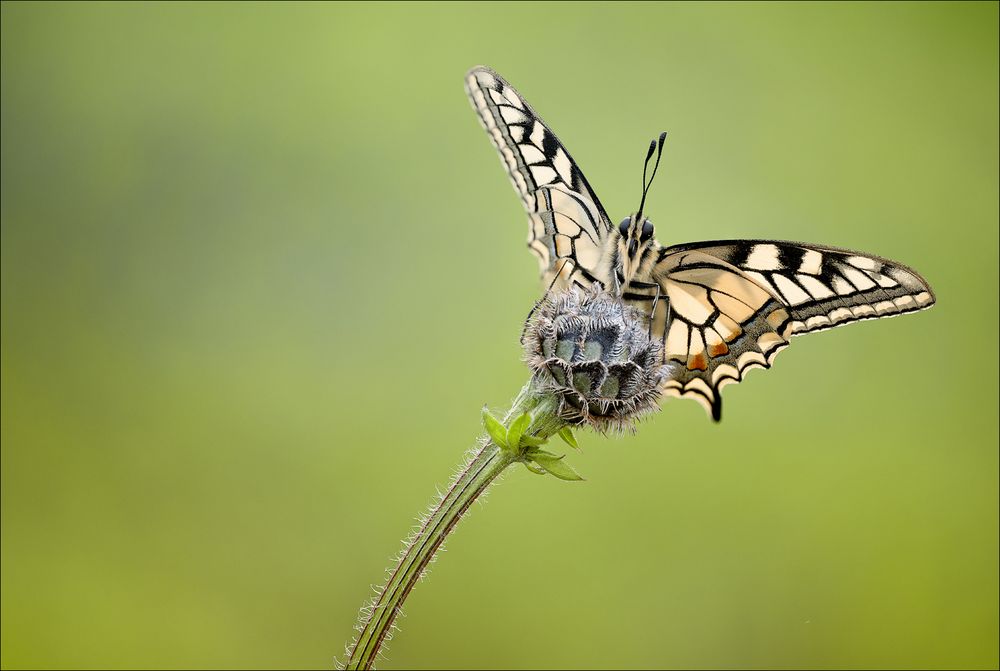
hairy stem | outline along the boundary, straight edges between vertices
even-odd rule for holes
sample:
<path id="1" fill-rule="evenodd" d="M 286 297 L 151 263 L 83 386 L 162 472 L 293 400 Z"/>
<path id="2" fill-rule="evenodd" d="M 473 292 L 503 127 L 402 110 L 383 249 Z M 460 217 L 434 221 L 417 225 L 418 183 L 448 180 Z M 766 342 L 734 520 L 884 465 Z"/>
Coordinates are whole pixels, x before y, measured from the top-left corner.
<path id="1" fill-rule="evenodd" d="M 406 541 L 404 549 L 378 596 L 368 608 L 363 609 L 357 638 L 347 647 L 348 659 L 344 664 L 344 669 L 371 669 L 409 592 L 423 575 L 436 552 L 469 508 L 507 467 L 520 460 L 519 456 L 499 447 L 487 438 L 482 438 L 469 459 L 452 481 L 443 496 L 431 508 L 417 532 Z M 528 433 L 546 438 L 556 432 L 565 424 L 557 417 L 555 401 L 548 396 L 539 396 L 530 381 L 521 391 L 503 421 L 507 426 L 511 419 L 525 412 L 531 412 L 532 420 Z"/>

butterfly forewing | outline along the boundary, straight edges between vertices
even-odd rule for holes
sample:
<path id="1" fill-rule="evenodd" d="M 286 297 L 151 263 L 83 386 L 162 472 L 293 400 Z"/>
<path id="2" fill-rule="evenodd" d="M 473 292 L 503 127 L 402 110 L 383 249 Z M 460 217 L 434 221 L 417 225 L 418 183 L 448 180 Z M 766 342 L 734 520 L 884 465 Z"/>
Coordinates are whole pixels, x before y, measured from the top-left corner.
<path id="1" fill-rule="evenodd" d="M 587 285 L 605 275 L 600 266 L 604 240 L 610 229 L 610 221 L 603 207 L 570 154 L 528 104 L 500 75 L 488 68 L 476 67 L 466 76 L 466 91 L 495 147 L 516 191 L 520 197 L 529 217 L 528 247 L 537 255 L 545 282 L 550 283 L 557 271 L 565 280 L 572 274 L 577 282 Z"/>
<path id="2" fill-rule="evenodd" d="M 690 251 L 695 250 L 731 264 L 788 307 L 793 333 L 800 334 L 832 327 L 858 320 L 892 316 L 931 307 L 935 300 L 931 287 L 917 272 L 899 263 L 881 257 L 845 249 L 783 241 L 734 240 L 673 246 L 661 252 L 662 262 L 669 265 L 671 258 L 679 258 Z"/>

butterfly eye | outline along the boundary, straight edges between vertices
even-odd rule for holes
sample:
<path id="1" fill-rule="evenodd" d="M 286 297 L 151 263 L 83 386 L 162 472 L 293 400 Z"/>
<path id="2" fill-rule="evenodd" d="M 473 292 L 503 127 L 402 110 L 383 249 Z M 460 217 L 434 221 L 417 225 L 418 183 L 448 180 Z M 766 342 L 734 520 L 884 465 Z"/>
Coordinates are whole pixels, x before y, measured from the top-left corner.
<path id="1" fill-rule="evenodd" d="M 627 217 L 619 224 L 619 231 L 622 237 L 626 237 L 627 235 L 629 226 L 631 222 L 631 217 Z"/>
<path id="2" fill-rule="evenodd" d="M 641 231 L 641 240 L 645 241 L 651 238 L 653 234 L 653 226 L 651 222 L 647 219 L 643 223 Z"/>

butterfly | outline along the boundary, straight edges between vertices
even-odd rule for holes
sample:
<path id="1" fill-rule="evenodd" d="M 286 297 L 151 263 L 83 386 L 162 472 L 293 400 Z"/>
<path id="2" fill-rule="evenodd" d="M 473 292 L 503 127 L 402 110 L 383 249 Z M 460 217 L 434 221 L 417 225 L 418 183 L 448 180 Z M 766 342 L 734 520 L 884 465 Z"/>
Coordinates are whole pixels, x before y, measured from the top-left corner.
<path id="1" fill-rule="evenodd" d="M 665 132 L 650 144 L 643 173 L 643 194 L 638 210 L 614 225 L 590 184 L 563 144 L 514 88 L 492 69 L 479 65 L 466 75 L 466 91 L 497 152 L 529 217 L 528 247 L 538 258 L 543 281 L 554 290 L 599 285 L 645 314 L 651 334 L 661 340 L 665 359 L 676 364 L 661 390 L 667 395 L 697 400 L 717 422 L 721 417 L 721 388 L 741 381 L 750 368 L 768 368 L 791 337 L 861 320 L 887 317 L 928 308 L 936 301 L 931 287 L 917 272 L 899 263 L 877 256 L 840 248 L 776 240 L 724 240 L 663 246 L 654 238 L 654 225 L 643 213 L 646 196 L 662 155 Z M 655 149 L 658 155 L 648 183 L 645 174 Z"/>

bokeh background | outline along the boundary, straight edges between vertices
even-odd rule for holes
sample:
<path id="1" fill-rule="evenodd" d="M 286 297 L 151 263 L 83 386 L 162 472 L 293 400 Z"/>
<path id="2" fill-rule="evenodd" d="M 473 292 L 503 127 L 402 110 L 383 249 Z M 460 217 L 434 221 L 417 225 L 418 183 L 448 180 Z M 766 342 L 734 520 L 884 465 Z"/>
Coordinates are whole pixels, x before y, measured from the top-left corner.
<path id="1" fill-rule="evenodd" d="M 940 302 L 932 311 L 801 338 L 767 371 L 725 391 L 725 419 L 715 426 L 694 402 L 672 400 L 634 436 L 610 440 L 588 435 L 574 464 L 589 480 L 573 485 L 513 470 L 463 525 L 410 599 L 384 668 L 673 667 L 995 667 L 998 661 L 998 4 L 970 4 L 34 4 L 2 5 L 2 665 L 12 667 L 329 667 L 351 635 L 355 616 L 407 530 L 480 432 L 480 406 L 505 407 L 527 376 L 517 347 L 520 324 L 540 289 L 520 206 L 461 89 L 467 68 L 485 62 L 509 78 L 567 143 L 616 220 L 635 208 L 646 142 L 663 128 L 671 133 L 648 209 L 664 244 L 731 237 L 794 239 L 857 248 L 912 264 L 932 282 Z"/>

